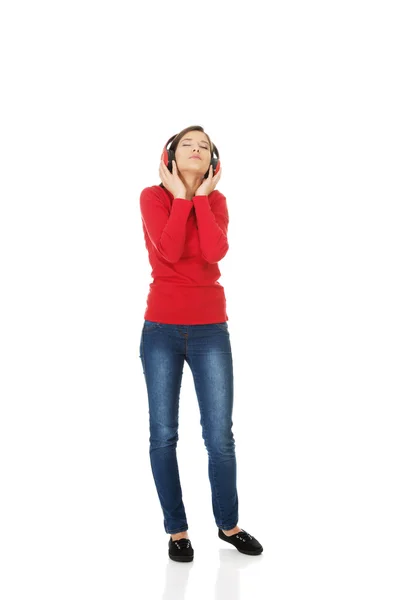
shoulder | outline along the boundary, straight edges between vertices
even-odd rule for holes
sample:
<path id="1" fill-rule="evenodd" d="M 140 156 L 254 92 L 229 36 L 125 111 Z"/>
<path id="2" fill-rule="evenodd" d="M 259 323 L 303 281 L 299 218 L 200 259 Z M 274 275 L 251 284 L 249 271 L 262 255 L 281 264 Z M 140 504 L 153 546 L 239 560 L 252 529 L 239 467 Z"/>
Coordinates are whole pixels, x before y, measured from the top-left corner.
<path id="1" fill-rule="evenodd" d="M 219 190 L 215 189 L 210 193 L 209 198 L 211 203 L 226 203 L 226 199 L 225 195 L 221 192 Z"/>
<path id="2" fill-rule="evenodd" d="M 142 189 L 140 196 L 144 195 L 142 196 L 156 195 L 160 197 L 163 192 L 163 189 L 158 185 L 151 185 L 153 186 L 148 186 Z"/>
<path id="3" fill-rule="evenodd" d="M 153 186 L 148 186 L 143 189 L 140 194 L 140 202 L 148 199 L 156 199 L 160 200 L 164 202 L 168 199 L 168 195 L 166 190 L 158 185 L 151 185 Z"/>
<path id="4" fill-rule="evenodd" d="M 220 198 L 225 198 L 224 194 L 219 190 L 218 189 L 214 189 L 211 193 L 210 195 L 211 197 Z"/>

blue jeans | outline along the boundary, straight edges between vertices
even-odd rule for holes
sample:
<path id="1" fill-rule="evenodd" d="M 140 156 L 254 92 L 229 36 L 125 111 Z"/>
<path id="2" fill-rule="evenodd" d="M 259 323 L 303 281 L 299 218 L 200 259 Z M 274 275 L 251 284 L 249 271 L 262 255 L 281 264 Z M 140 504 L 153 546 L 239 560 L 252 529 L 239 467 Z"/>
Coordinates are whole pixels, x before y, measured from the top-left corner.
<path id="1" fill-rule="evenodd" d="M 212 507 L 216 525 L 225 531 L 234 528 L 238 522 L 238 498 L 236 486 L 236 467 L 235 442 L 232 430 L 233 390 L 233 369 L 230 339 L 227 322 L 212 324 L 190 325 L 167 324 L 144 320 L 140 344 L 140 356 L 146 383 L 149 409 L 150 443 L 149 452 L 152 471 L 159 499 L 164 516 L 164 527 L 166 532 L 171 534 L 186 531 L 188 526 L 181 490 L 176 451 L 178 436 L 178 418 L 180 390 L 185 359 L 192 373 L 201 416 L 202 435 L 208 454 L 208 473 L 211 486 Z"/>

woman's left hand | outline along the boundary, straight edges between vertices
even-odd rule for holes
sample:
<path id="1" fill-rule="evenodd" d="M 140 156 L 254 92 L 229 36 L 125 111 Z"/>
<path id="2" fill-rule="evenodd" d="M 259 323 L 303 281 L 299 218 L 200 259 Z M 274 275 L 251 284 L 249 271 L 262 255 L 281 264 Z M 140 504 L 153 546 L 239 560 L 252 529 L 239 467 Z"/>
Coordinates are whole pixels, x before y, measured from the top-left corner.
<path id="1" fill-rule="evenodd" d="M 212 165 L 210 165 L 208 178 L 204 179 L 198 189 L 196 190 L 195 195 L 209 195 L 215 188 L 221 176 L 221 166 L 216 175 L 212 177 L 213 170 Z"/>

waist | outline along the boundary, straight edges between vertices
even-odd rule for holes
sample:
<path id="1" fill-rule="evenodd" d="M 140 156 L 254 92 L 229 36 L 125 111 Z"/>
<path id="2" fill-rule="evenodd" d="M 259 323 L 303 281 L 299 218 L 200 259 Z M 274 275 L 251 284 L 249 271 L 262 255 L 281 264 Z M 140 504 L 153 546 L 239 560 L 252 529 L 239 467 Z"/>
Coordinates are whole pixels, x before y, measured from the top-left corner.
<path id="1" fill-rule="evenodd" d="M 204 285 L 176 284 L 165 282 L 156 281 L 151 284 L 147 300 L 147 306 L 144 318 L 151 321 L 174 324 L 184 323 L 189 324 L 206 324 L 227 321 L 225 292 L 221 284 Z"/>

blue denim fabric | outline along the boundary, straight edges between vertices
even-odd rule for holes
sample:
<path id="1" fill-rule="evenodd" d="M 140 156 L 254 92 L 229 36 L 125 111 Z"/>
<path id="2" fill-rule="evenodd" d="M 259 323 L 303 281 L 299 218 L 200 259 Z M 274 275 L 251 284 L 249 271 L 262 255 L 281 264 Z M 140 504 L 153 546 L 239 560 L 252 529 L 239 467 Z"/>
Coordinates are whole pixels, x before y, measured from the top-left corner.
<path id="1" fill-rule="evenodd" d="M 152 471 L 159 499 L 164 516 L 164 527 L 166 532 L 171 534 L 187 530 L 188 526 L 181 490 L 176 451 L 178 436 L 178 419 L 179 399 L 184 362 L 188 363 L 192 373 L 201 416 L 202 434 L 208 455 L 208 473 L 211 486 L 212 507 L 216 524 L 220 529 L 229 530 L 238 524 L 238 498 L 236 486 L 236 467 L 235 442 L 232 430 L 233 390 L 233 366 L 229 332 L 227 322 L 211 324 L 191 325 L 167 324 L 144 320 L 140 344 L 140 356 L 146 383 L 149 408 L 150 444 L 149 451 Z"/>

